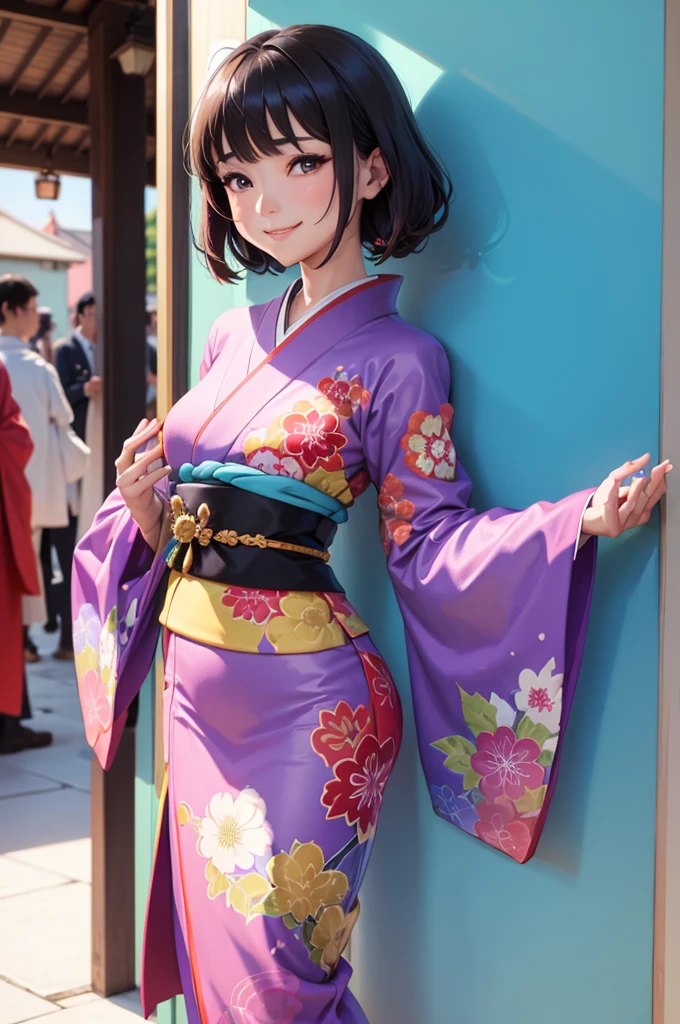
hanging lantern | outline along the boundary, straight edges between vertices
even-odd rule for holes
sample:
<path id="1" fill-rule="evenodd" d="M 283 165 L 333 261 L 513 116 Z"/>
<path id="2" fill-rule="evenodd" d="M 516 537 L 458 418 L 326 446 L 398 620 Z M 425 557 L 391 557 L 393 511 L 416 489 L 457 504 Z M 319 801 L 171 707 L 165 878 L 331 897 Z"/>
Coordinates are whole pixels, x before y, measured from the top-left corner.
<path id="1" fill-rule="evenodd" d="M 60 194 L 61 182 L 60 176 L 56 173 L 46 169 L 40 172 L 36 177 L 35 182 L 35 191 L 37 199 L 44 199 L 53 201 L 58 200 Z"/>
<path id="2" fill-rule="evenodd" d="M 111 59 L 117 59 L 123 72 L 130 75 L 146 76 L 151 68 L 155 58 L 155 41 L 153 29 L 149 28 L 142 20 L 142 14 L 133 9 L 126 25 L 127 31 L 125 42 L 111 54 Z"/>

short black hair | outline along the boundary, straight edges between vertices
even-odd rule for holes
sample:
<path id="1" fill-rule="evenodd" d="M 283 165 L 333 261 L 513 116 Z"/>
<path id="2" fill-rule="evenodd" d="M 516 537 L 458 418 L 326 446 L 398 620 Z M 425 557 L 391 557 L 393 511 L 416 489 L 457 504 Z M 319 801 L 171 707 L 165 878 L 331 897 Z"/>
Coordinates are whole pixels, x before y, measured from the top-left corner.
<path id="1" fill-rule="evenodd" d="M 85 309 L 96 304 L 95 296 L 93 292 L 88 292 L 81 296 L 76 305 L 76 314 L 81 317 L 84 313 Z"/>
<path id="2" fill-rule="evenodd" d="M 25 308 L 32 297 L 37 297 L 38 291 L 27 278 L 14 274 L 6 274 L 0 278 L 0 323 L 4 323 L 5 319 L 2 312 L 3 305 L 7 303 L 10 311 L 14 312 L 19 308 Z"/>
<path id="3" fill-rule="evenodd" d="M 236 48 L 212 75 L 195 113 L 189 143 L 190 169 L 199 179 L 202 200 L 198 247 L 216 279 L 233 282 L 240 276 L 226 264 L 227 250 L 242 266 L 257 273 L 284 270 L 274 258 L 242 237 L 233 223 L 228 195 L 214 164 L 224 157 L 224 138 L 240 160 L 254 162 L 262 155 L 274 155 L 285 141 L 300 149 L 290 122 L 291 113 L 309 135 L 330 145 L 339 200 L 338 225 L 326 263 L 335 252 L 351 216 L 354 185 L 354 148 L 364 159 L 378 146 L 391 177 L 375 198 L 363 202 L 359 237 L 370 261 L 378 265 L 389 257 L 404 257 L 421 249 L 431 233 L 445 225 L 453 190 L 446 171 L 425 142 L 399 79 L 381 53 L 360 37 L 335 27 L 323 25 L 299 25 L 260 33 Z M 272 139 L 266 115 L 270 116 L 282 141 Z"/>

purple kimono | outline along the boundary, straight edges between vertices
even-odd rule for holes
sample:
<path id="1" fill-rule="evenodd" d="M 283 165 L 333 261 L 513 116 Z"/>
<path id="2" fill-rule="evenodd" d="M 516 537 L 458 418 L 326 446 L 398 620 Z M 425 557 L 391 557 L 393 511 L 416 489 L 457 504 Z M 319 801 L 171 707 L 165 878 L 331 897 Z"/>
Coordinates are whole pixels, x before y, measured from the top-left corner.
<path id="1" fill-rule="evenodd" d="M 347 984 L 352 970 L 341 955 L 359 911 L 358 892 L 369 858 L 385 786 L 400 746 L 401 714 L 397 691 L 365 625 L 340 591 L 234 585 L 192 575 L 192 551 L 218 543 L 203 511 L 191 515 L 174 496 L 176 538 L 186 523 L 193 540 L 171 555 L 172 570 L 147 547 L 119 495 L 113 492 L 77 549 L 74 574 L 76 664 L 87 737 L 104 768 L 111 764 L 129 705 L 152 665 L 161 620 L 165 671 L 164 738 L 167 783 L 161 803 L 143 952 L 143 1003 L 147 1017 L 157 1003 L 183 990 L 191 1024 L 367 1024 Z M 400 319 L 395 308 L 401 278 L 378 275 L 336 292 L 285 333 L 281 323 L 287 295 L 264 305 L 230 311 L 217 320 L 208 339 L 199 383 L 170 411 L 162 437 L 174 479 L 218 474 L 225 464 L 247 467 L 254 477 L 281 476 L 343 511 L 372 482 L 377 489 L 382 543 L 404 621 L 420 752 L 436 814 L 522 863 L 534 853 L 556 781 L 560 750 L 583 649 L 595 562 L 594 539 L 575 552 L 589 491 L 519 511 L 497 508 L 481 514 L 468 506 L 472 487 L 453 449 L 448 362 L 440 343 Z M 220 543 L 239 543 L 226 521 Z"/>

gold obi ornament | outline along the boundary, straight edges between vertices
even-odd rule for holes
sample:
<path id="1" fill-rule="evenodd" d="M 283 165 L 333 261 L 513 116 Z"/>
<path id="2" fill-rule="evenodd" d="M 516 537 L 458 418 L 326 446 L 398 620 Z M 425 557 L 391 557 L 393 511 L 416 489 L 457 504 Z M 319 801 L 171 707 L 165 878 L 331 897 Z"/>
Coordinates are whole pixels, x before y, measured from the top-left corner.
<path id="1" fill-rule="evenodd" d="M 185 574 L 190 572 L 193 562 L 193 553 L 192 544 L 195 539 L 202 547 L 214 542 L 234 546 L 242 544 L 248 546 L 256 546 L 262 549 L 270 548 L 296 552 L 316 557 L 328 563 L 331 553 L 306 546 L 266 538 L 261 534 L 239 534 L 234 530 L 227 529 L 215 532 L 207 526 L 211 514 L 206 502 L 200 505 L 195 516 L 187 510 L 180 495 L 174 495 L 171 500 L 171 523 L 173 535 L 177 542 L 168 556 L 167 563 L 173 569 L 181 545 L 188 545 L 182 564 L 181 572 Z"/>

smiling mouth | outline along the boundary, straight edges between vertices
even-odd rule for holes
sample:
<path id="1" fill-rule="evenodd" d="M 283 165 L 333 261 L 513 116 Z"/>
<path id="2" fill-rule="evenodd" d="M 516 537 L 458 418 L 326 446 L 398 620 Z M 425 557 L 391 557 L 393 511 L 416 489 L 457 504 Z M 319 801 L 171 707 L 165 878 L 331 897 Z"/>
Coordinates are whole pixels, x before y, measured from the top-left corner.
<path id="1" fill-rule="evenodd" d="M 265 233 L 269 236 L 275 238 L 282 238 L 287 236 L 299 226 L 300 226 L 302 222 L 300 222 L 297 224 L 286 228 L 278 229 L 266 230 Z"/>

